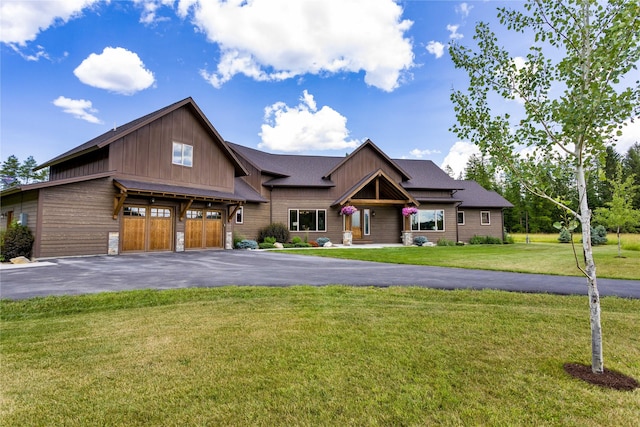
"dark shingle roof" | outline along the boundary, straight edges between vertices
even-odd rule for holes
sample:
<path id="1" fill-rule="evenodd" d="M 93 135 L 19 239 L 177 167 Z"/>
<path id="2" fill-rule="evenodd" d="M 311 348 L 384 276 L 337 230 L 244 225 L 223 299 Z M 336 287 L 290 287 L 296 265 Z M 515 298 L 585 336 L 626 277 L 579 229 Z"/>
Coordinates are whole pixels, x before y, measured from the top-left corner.
<path id="1" fill-rule="evenodd" d="M 458 189 L 462 188 L 458 181 L 452 178 L 435 164 L 430 160 L 420 160 L 400 159 L 395 161 L 411 175 L 411 179 L 402 183 L 403 187 L 408 190 L 417 189 Z"/>
<path id="2" fill-rule="evenodd" d="M 487 190 L 475 181 L 466 180 L 456 181 L 456 182 L 460 183 L 463 190 L 456 192 L 454 196 L 462 200 L 460 207 L 495 208 L 509 208 L 514 206 L 510 202 L 494 191 Z"/>
<path id="3" fill-rule="evenodd" d="M 116 178 L 114 182 L 127 189 L 128 192 L 137 192 L 152 195 L 166 195 L 170 197 L 177 197 L 203 199 L 208 199 L 232 202 L 242 202 L 244 199 L 235 194 L 212 190 L 181 186 L 177 186 L 159 183 L 138 181 Z"/>
<path id="4" fill-rule="evenodd" d="M 271 154 L 258 150 L 232 143 L 227 142 L 231 149 L 244 158 L 264 174 L 274 176 L 274 178 L 266 182 L 264 185 L 278 187 L 331 187 L 335 185 L 331 180 L 322 178 L 326 172 L 330 170 L 343 159 L 342 157 L 289 155 Z"/>

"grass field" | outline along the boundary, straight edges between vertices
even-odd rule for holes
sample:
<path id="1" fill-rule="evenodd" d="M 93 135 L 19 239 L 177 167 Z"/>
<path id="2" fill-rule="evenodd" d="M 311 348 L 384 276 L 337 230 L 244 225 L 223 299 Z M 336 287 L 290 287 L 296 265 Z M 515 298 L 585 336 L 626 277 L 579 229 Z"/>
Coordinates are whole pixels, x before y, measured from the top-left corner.
<path id="1" fill-rule="evenodd" d="M 245 288 L 142 291 L 0 302 L 2 321 L 0 415 L 1 426 L 124 426 L 419 425 L 494 425 L 635 426 L 640 424 L 640 390 L 624 392 L 598 388 L 568 376 L 561 366 L 566 362 L 590 363 L 590 336 L 587 301 L 584 297 L 520 294 L 491 291 L 443 291 L 413 288 L 359 288 L 335 287 Z M 640 300 L 602 298 L 606 367 L 640 379 Z"/>
<path id="2" fill-rule="evenodd" d="M 430 247 L 397 247 L 358 249 L 356 245 L 352 248 L 327 248 L 292 250 L 287 251 L 301 254 L 402 264 L 409 264 L 519 272 L 578 276 L 582 274 L 576 267 L 576 260 L 570 244 L 550 243 L 541 242 L 534 235 L 531 244 L 519 243 L 508 245 L 477 245 Z M 622 258 L 618 257 L 617 245 L 608 245 L 593 247 L 598 277 L 624 279 L 640 279 L 640 251 L 623 249 Z M 581 247 L 577 245 L 576 250 L 581 259 Z"/>
<path id="3" fill-rule="evenodd" d="M 621 233 L 621 245 L 624 250 L 631 250 L 640 251 L 640 233 Z M 535 243 L 558 243 L 558 234 L 549 234 L 539 233 L 537 234 L 529 234 L 529 241 Z M 607 245 L 617 245 L 618 241 L 616 233 L 609 233 L 607 236 Z M 522 233 L 511 234 L 516 242 L 525 243 L 527 235 Z M 574 240 L 579 246 L 580 236 L 574 236 Z"/>

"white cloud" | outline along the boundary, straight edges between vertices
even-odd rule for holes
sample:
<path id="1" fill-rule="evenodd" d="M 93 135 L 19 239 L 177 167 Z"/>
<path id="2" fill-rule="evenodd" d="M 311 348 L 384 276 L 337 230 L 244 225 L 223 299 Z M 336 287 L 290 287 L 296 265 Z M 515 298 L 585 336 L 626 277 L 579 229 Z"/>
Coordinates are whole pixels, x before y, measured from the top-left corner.
<path id="1" fill-rule="evenodd" d="M 445 157 L 441 166 L 444 170 L 448 164 L 454 172 L 454 177 L 458 178 L 461 174 L 463 175 L 469 158 L 473 155 L 481 155 L 480 151 L 477 146 L 471 143 L 463 141 L 458 141 L 451 147 L 449 152 L 446 157 Z"/>
<path id="2" fill-rule="evenodd" d="M 457 32 L 459 25 L 456 25 L 448 24 L 446 28 L 450 33 L 449 37 L 455 40 L 460 39 L 464 37 L 462 34 Z"/>
<path id="3" fill-rule="evenodd" d="M 159 22 L 163 21 L 167 21 L 170 19 L 167 17 L 162 17 L 158 16 L 157 12 L 162 6 L 166 6 L 171 7 L 176 2 L 173 0 L 133 0 L 136 5 L 140 6 L 143 10 L 142 14 L 140 18 L 140 22 L 146 25 L 150 25 Z"/>
<path id="4" fill-rule="evenodd" d="M 260 148 L 288 152 L 299 152 L 317 150 L 339 150 L 358 147 L 360 140 L 348 139 L 349 132 L 346 126 L 347 119 L 339 113 L 328 106 L 324 106 L 318 111 L 314 97 L 305 90 L 300 100 L 301 104 L 291 108 L 282 102 L 278 102 L 265 108 L 265 123 L 261 127 L 262 142 L 257 146 Z"/>
<path id="5" fill-rule="evenodd" d="M 60 22 L 65 23 L 72 19 L 79 17 L 83 9 L 91 6 L 101 0 L 63 0 L 29 1 L 3 0 L 0 4 L 0 41 L 14 46 L 18 45 L 24 47 L 27 42 L 35 40 L 39 33 Z"/>
<path id="6" fill-rule="evenodd" d="M 617 138 L 616 147 L 615 145 L 616 151 L 625 156 L 628 151 L 636 142 L 640 143 L 640 117 L 636 117 L 632 123 L 630 120 L 625 121 L 626 126 L 622 128 L 623 135 Z"/>
<path id="7" fill-rule="evenodd" d="M 221 57 L 215 71 L 202 70 L 201 75 L 217 88 L 239 73 L 260 81 L 280 81 L 309 73 L 317 75 L 364 71 L 366 84 L 388 91 L 393 91 L 400 83 L 405 73 L 414 66 L 411 40 L 405 36 L 413 22 L 402 18 L 402 7 L 392 0 L 343 0 L 337 1 L 315 0 L 296 1 L 286 0 L 178 0 L 177 14 L 183 18 L 190 17 L 198 30 L 203 32 L 209 41 L 221 47 Z"/>
<path id="8" fill-rule="evenodd" d="M 474 7 L 465 2 L 464 2 L 459 5 L 455 7 L 455 12 L 459 14 L 464 18 L 468 17 L 470 12 L 473 8 Z"/>
<path id="9" fill-rule="evenodd" d="M 416 149 L 411 150 L 409 154 L 410 154 L 411 158 L 415 158 L 419 159 L 423 158 L 432 154 L 437 154 L 441 152 L 438 150 L 433 150 L 427 149 L 421 150 L 416 148 Z"/>
<path id="10" fill-rule="evenodd" d="M 155 80 L 152 72 L 147 70 L 137 54 L 120 47 L 106 47 L 101 54 L 92 53 L 74 70 L 74 74 L 85 84 L 102 89 L 125 95 L 129 95 L 152 86 Z"/>
<path id="11" fill-rule="evenodd" d="M 54 105 L 63 109 L 64 112 L 72 115 L 77 118 L 91 123 L 100 124 L 103 122 L 91 113 L 96 113 L 99 111 L 92 107 L 92 102 L 84 99 L 72 99 L 60 96 L 52 102 Z"/>
<path id="12" fill-rule="evenodd" d="M 431 41 L 427 44 L 426 49 L 427 51 L 432 54 L 437 58 L 438 58 L 442 57 L 444 53 L 445 45 L 437 41 Z"/>

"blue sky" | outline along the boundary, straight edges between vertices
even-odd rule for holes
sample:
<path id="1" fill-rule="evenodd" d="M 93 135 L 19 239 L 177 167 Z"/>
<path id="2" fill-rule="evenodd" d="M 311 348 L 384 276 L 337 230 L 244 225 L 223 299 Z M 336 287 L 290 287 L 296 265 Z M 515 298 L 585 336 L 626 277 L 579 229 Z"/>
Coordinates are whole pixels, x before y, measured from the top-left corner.
<path id="1" fill-rule="evenodd" d="M 463 72 L 454 69 L 446 47 L 453 39 L 470 46 L 476 21 L 490 21 L 500 37 L 503 33 L 495 20 L 496 6 L 523 7 L 521 1 L 339 0 L 151 0 L 120 1 L 76 0 L 2 0 L 0 7 L 1 60 L 0 131 L 2 160 L 14 153 L 21 161 L 31 154 L 40 164 L 112 128 L 190 96 L 226 140 L 273 153 L 344 155 L 369 138 L 392 158 L 424 158 L 442 166 L 449 163 L 458 174 L 475 148 L 448 131 L 455 119 L 449 96 L 452 88 L 464 89 L 468 83 Z M 516 55 L 525 55 L 533 40 L 511 34 L 501 39 Z M 623 153 L 640 135 L 636 125 L 619 145 Z"/>

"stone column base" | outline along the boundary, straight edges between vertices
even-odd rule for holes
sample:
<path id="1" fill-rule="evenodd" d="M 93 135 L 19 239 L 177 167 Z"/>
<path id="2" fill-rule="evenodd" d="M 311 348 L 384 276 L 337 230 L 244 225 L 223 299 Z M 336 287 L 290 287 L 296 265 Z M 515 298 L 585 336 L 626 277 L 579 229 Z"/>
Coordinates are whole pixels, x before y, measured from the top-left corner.
<path id="1" fill-rule="evenodd" d="M 402 236 L 402 241 L 404 246 L 412 246 L 413 244 L 413 239 L 412 232 L 403 231 Z"/>
<path id="2" fill-rule="evenodd" d="M 343 245 L 346 246 L 351 246 L 352 244 L 352 231 L 344 231 L 343 234 Z"/>

